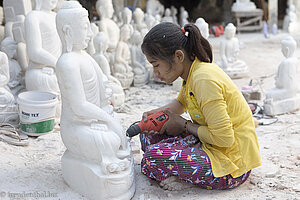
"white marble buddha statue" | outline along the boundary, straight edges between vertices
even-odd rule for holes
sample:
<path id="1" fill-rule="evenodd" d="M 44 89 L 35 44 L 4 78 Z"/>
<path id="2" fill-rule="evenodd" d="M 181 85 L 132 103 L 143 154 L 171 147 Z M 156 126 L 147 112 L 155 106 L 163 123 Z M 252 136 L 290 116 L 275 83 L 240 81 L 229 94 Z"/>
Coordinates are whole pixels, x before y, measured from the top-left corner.
<path id="1" fill-rule="evenodd" d="M 88 12 L 77 1 L 66 1 L 58 12 L 56 17 L 57 29 L 63 44 L 63 53 L 57 63 L 57 75 L 62 97 L 61 134 L 63 142 L 67 148 L 62 158 L 62 170 L 63 178 L 70 187 L 85 195 L 90 199 L 130 199 L 134 194 L 135 187 L 133 165 L 133 159 L 130 153 L 130 147 L 126 137 L 122 126 L 111 110 L 111 108 L 105 96 L 105 88 L 103 80 L 105 77 L 99 66 L 91 56 L 83 50 L 87 47 L 92 34 L 88 17 Z"/>
<path id="2" fill-rule="evenodd" d="M 114 76 L 121 82 L 123 89 L 125 89 L 129 88 L 133 81 L 133 76 L 132 67 L 130 66 L 131 62 L 131 58 L 130 51 L 129 47 L 127 43 L 130 37 L 130 28 L 128 24 L 126 24 L 120 28 L 122 33 L 120 37 L 120 40 L 117 46 L 115 56 L 115 62 L 113 66 L 113 70 L 112 71 Z"/>
<path id="3" fill-rule="evenodd" d="M 2 41 L 4 39 L 5 35 L 5 29 L 3 24 L 4 20 L 4 16 L 3 7 L 0 6 L 0 41 Z"/>
<path id="4" fill-rule="evenodd" d="M 195 23 L 195 24 L 198 28 L 199 29 L 202 36 L 206 39 L 208 39 L 209 35 L 209 27 L 208 22 L 207 24 L 203 18 L 198 18 Z"/>
<path id="5" fill-rule="evenodd" d="M 125 99 L 125 95 L 121 84 L 119 80 L 116 78 L 112 76 L 110 66 L 105 54 L 108 47 L 108 38 L 105 33 L 101 32 L 99 32 L 94 39 L 94 46 L 96 51 L 93 57 L 103 72 L 106 76 L 108 80 L 104 82 L 108 87 L 112 89 L 112 94 L 111 101 L 114 107 L 116 108 L 121 107 L 124 103 Z"/>
<path id="6" fill-rule="evenodd" d="M 141 45 L 143 40 L 141 33 L 139 31 L 135 30 L 132 36 L 132 38 L 134 38 L 131 48 L 131 61 L 134 74 L 134 86 L 142 86 L 146 84 L 149 80 L 149 72 L 146 66 L 148 62 L 146 62 L 146 58 L 141 49 Z"/>
<path id="7" fill-rule="evenodd" d="M 293 111 L 300 108 L 300 95 L 296 92 L 300 91 L 299 82 L 299 65 L 297 59 L 294 55 L 297 45 L 296 41 L 289 35 L 286 39 L 282 40 L 281 45 L 281 50 L 285 58 L 280 64 L 277 71 L 275 78 L 275 88 L 269 90 L 266 94 L 266 98 L 264 101 L 264 110 L 267 115 L 274 115 L 281 114 Z"/>
<path id="8" fill-rule="evenodd" d="M 51 92 L 59 95 L 59 89 L 56 77 L 55 72 L 56 63 L 58 58 L 61 54 L 61 42 L 58 35 L 56 30 L 55 19 L 56 13 L 51 11 L 56 7 L 57 0 L 36 0 L 35 3 L 36 9 L 28 13 L 25 19 L 25 34 L 27 51 L 29 59 L 29 65 L 25 75 L 26 89 L 30 91 L 31 90 L 35 90 Z"/>
<path id="9" fill-rule="evenodd" d="M 86 50 L 86 51 L 91 55 L 95 54 L 96 50 L 95 52 L 94 41 L 93 43 L 94 38 L 99 32 L 99 28 L 95 23 L 91 22 L 91 29 L 93 33 L 93 34 L 90 41 L 89 42 L 88 46 Z"/>
<path id="10" fill-rule="evenodd" d="M 152 16 L 156 16 L 157 14 L 162 15 L 164 11 L 164 6 L 157 0 L 148 0 L 146 4 L 146 13 L 152 15 Z"/>
<path id="11" fill-rule="evenodd" d="M 299 34 L 300 30 L 300 19 L 298 19 L 298 18 L 295 6 L 292 3 L 289 7 L 289 11 L 288 15 L 289 17 L 288 32 L 293 35 L 295 35 Z"/>
<path id="12" fill-rule="evenodd" d="M 154 16 L 151 15 L 146 13 L 144 17 L 145 19 L 145 23 L 147 27 L 148 31 L 149 30 L 153 27 L 159 23 Z"/>
<path id="13" fill-rule="evenodd" d="M 136 8 L 133 13 L 133 18 L 134 22 L 133 26 L 135 30 L 139 31 L 142 35 L 144 37 L 148 31 L 147 25 L 146 24 L 144 20 L 144 13 L 140 8 Z"/>
<path id="14" fill-rule="evenodd" d="M 18 125 L 19 121 L 18 111 L 13 94 L 11 93 L 9 88 L 7 86 L 8 83 L 10 78 L 9 71 L 9 64 L 8 59 L 6 54 L 0 51 L 0 123 L 9 123 L 14 125 Z"/>
<path id="15" fill-rule="evenodd" d="M 120 35 L 120 30 L 118 26 L 112 19 L 114 12 L 113 3 L 112 5 L 112 0 L 97 0 L 96 5 L 96 9 L 100 19 L 99 23 L 98 21 L 99 31 L 101 31 L 108 35 L 109 41 L 108 51 L 109 61 L 111 65 L 114 63 L 114 56 L 117 45 L 119 41 Z"/>
<path id="16" fill-rule="evenodd" d="M 178 24 L 177 15 L 178 12 L 176 7 L 173 5 L 172 5 L 170 9 L 171 9 L 171 15 L 173 18 L 173 23 Z"/>
<path id="17" fill-rule="evenodd" d="M 247 75 L 248 71 L 248 67 L 244 61 L 238 59 L 239 49 L 239 42 L 237 38 L 235 36 L 236 31 L 236 27 L 231 23 L 229 23 L 225 28 L 224 34 L 226 38 L 222 40 L 220 44 L 220 52 L 221 62 L 218 62 L 218 65 L 232 78 L 239 78 Z"/>
<path id="18" fill-rule="evenodd" d="M 174 23 L 173 18 L 171 15 L 171 10 L 168 8 L 165 9 L 164 17 L 162 17 L 162 22 L 169 22 Z"/>
<path id="19" fill-rule="evenodd" d="M 291 37 L 289 37 L 281 41 L 281 51 L 285 58 L 280 64 L 277 71 L 275 78 L 275 88 L 274 88 L 267 92 L 266 96 L 266 100 L 272 98 L 274 102 L 275 101 L 276 101 L 293 97 L 296 95 L 298 82 L 297 81 L 297 58 L 293 55 L 297 45 L 295 40 Z"/>
<path id="20" fill-rule="evenodd" d="M 249 0 L 236 0 L 236 2 L 232 4 L 231 10 L 234 12 L 245 12 L 245 11 L 247 12 L 252 11 L 256 9 L 256 5 L 252 2 Z"/>
<path id="21" fill-rule="evenodd" d="M 22 71 L 20 66 L 18 62 L 14 58 L 15 55 L 17 50 L 17 44 L 12 38 L 8 37 L 6 37 L 1 43 L 1 51 L 5 53 L 7 53 L 6 54 L 8 58 L 9 72 L 10 76 L 9 81 L 7 84 L 11 91 L 14 96 L 17 97 L 17 95 L 25 89 L 24 85 L 22 85 Z"/>
<path id="22" fill-rule="evenodd" d="M 183 26 L 189 23 L 188 19 L 189 17 L 189 15 L 187 11 L 185 10 L 184 10 L 181 16 L 182 17 L 181 20 L 181 24 L 182 22 L 181 26 Z"/>
<path id="23" fill-rule="evenodd" d="M 123 22 L 121 26 L 125 24 L 128 24 L 131 30 L 131 34 L 133 33 L 133 29 L 134 31 L 132 24 L 131 26 L 132 18 L 132 12 L 128 7 L 124 7 L 121 13 L 122 21 Z"/>

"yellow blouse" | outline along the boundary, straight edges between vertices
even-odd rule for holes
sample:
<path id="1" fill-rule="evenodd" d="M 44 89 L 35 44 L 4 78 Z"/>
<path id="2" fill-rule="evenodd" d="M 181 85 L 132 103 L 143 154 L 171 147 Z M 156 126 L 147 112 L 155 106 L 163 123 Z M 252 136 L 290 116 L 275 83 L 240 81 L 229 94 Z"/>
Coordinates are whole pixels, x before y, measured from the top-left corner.
<path id="1" fill-rule="evenodd" d="M 220 177 L 230 174 L 235 178 L 240 176 L 252 169 L 261 165 L 261 160 L 259 147 L 257 139 L 255 127 L 250 109 L 247 103 L 241 93 L 232 81 L 223 70 L 213 63 L 201 62 L 196 58 L 191 67 L 187 81 L 182 87 L 177 99 L 189 113 L 194 123 L 200 124 L 197 132 L 199 138 L 202 143 L 202 148 L 208 155 L 211 161 L 213 176 Z"/>

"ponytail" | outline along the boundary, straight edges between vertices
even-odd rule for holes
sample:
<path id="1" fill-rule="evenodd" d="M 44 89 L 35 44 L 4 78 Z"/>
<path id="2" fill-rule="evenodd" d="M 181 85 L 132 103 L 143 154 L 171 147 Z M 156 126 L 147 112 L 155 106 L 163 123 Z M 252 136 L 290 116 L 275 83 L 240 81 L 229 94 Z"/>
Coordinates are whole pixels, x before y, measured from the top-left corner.
<path id="1" fill-rule="evenodd" d="M 203 62 L 207 62 L 211 63 L 213 59 L 213 57 L 211 47 L 208 41 L 202 36 L 200 31 L 197 26 L 196 26 L 193 24 L 187 24 L 184 26 L 184 30 L 189 33 L 188 35 L 187 42 L 184 49 L 186 50 L 188 55 L 194 57 L 196 56 L 199 60 Z"/>

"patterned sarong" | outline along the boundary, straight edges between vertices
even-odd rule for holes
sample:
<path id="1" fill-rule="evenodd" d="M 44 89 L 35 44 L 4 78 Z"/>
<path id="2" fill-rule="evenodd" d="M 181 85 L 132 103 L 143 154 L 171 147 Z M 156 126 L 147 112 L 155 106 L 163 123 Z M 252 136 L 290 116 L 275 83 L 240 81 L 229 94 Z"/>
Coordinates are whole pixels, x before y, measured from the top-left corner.
<path id="1" fill-rule="evenodd" d="M 214 177 L 212 171 L 210 159 L 206 153 L 202 150 L 200 141 L 192 135 L 189 135 L 185 137 L 180 136 L 172 137 L 165 135 L 150 135 L 140 134 L 140 138 L 142 149 L 145 153 L 141 162 L 141 172 L 151 179 L 158 181 L 162 181 L 171 176 L 177 176 L 181 179 L 189 183 L 208 189 L 224 189 L 237 187 L 246 181 L 251 171 L 248 172 L 239 177 L 233 179 L 231 175 L 227 175 L 223 177 Z"/>

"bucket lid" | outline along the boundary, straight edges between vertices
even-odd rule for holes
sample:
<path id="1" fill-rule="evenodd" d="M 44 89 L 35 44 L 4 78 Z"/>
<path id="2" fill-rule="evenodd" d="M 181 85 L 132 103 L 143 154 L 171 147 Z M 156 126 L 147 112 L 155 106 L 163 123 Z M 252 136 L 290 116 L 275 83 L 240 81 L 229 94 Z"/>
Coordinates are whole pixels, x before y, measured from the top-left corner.
<path id="1" fill-rule="evenodd" d="M 53 103 L 57 102 L 57 95 L 49 92 L 37 91 L 27 91 L 19 94 L 18 97 L 17 102 L 20 103 L 38 104 Z"/>

